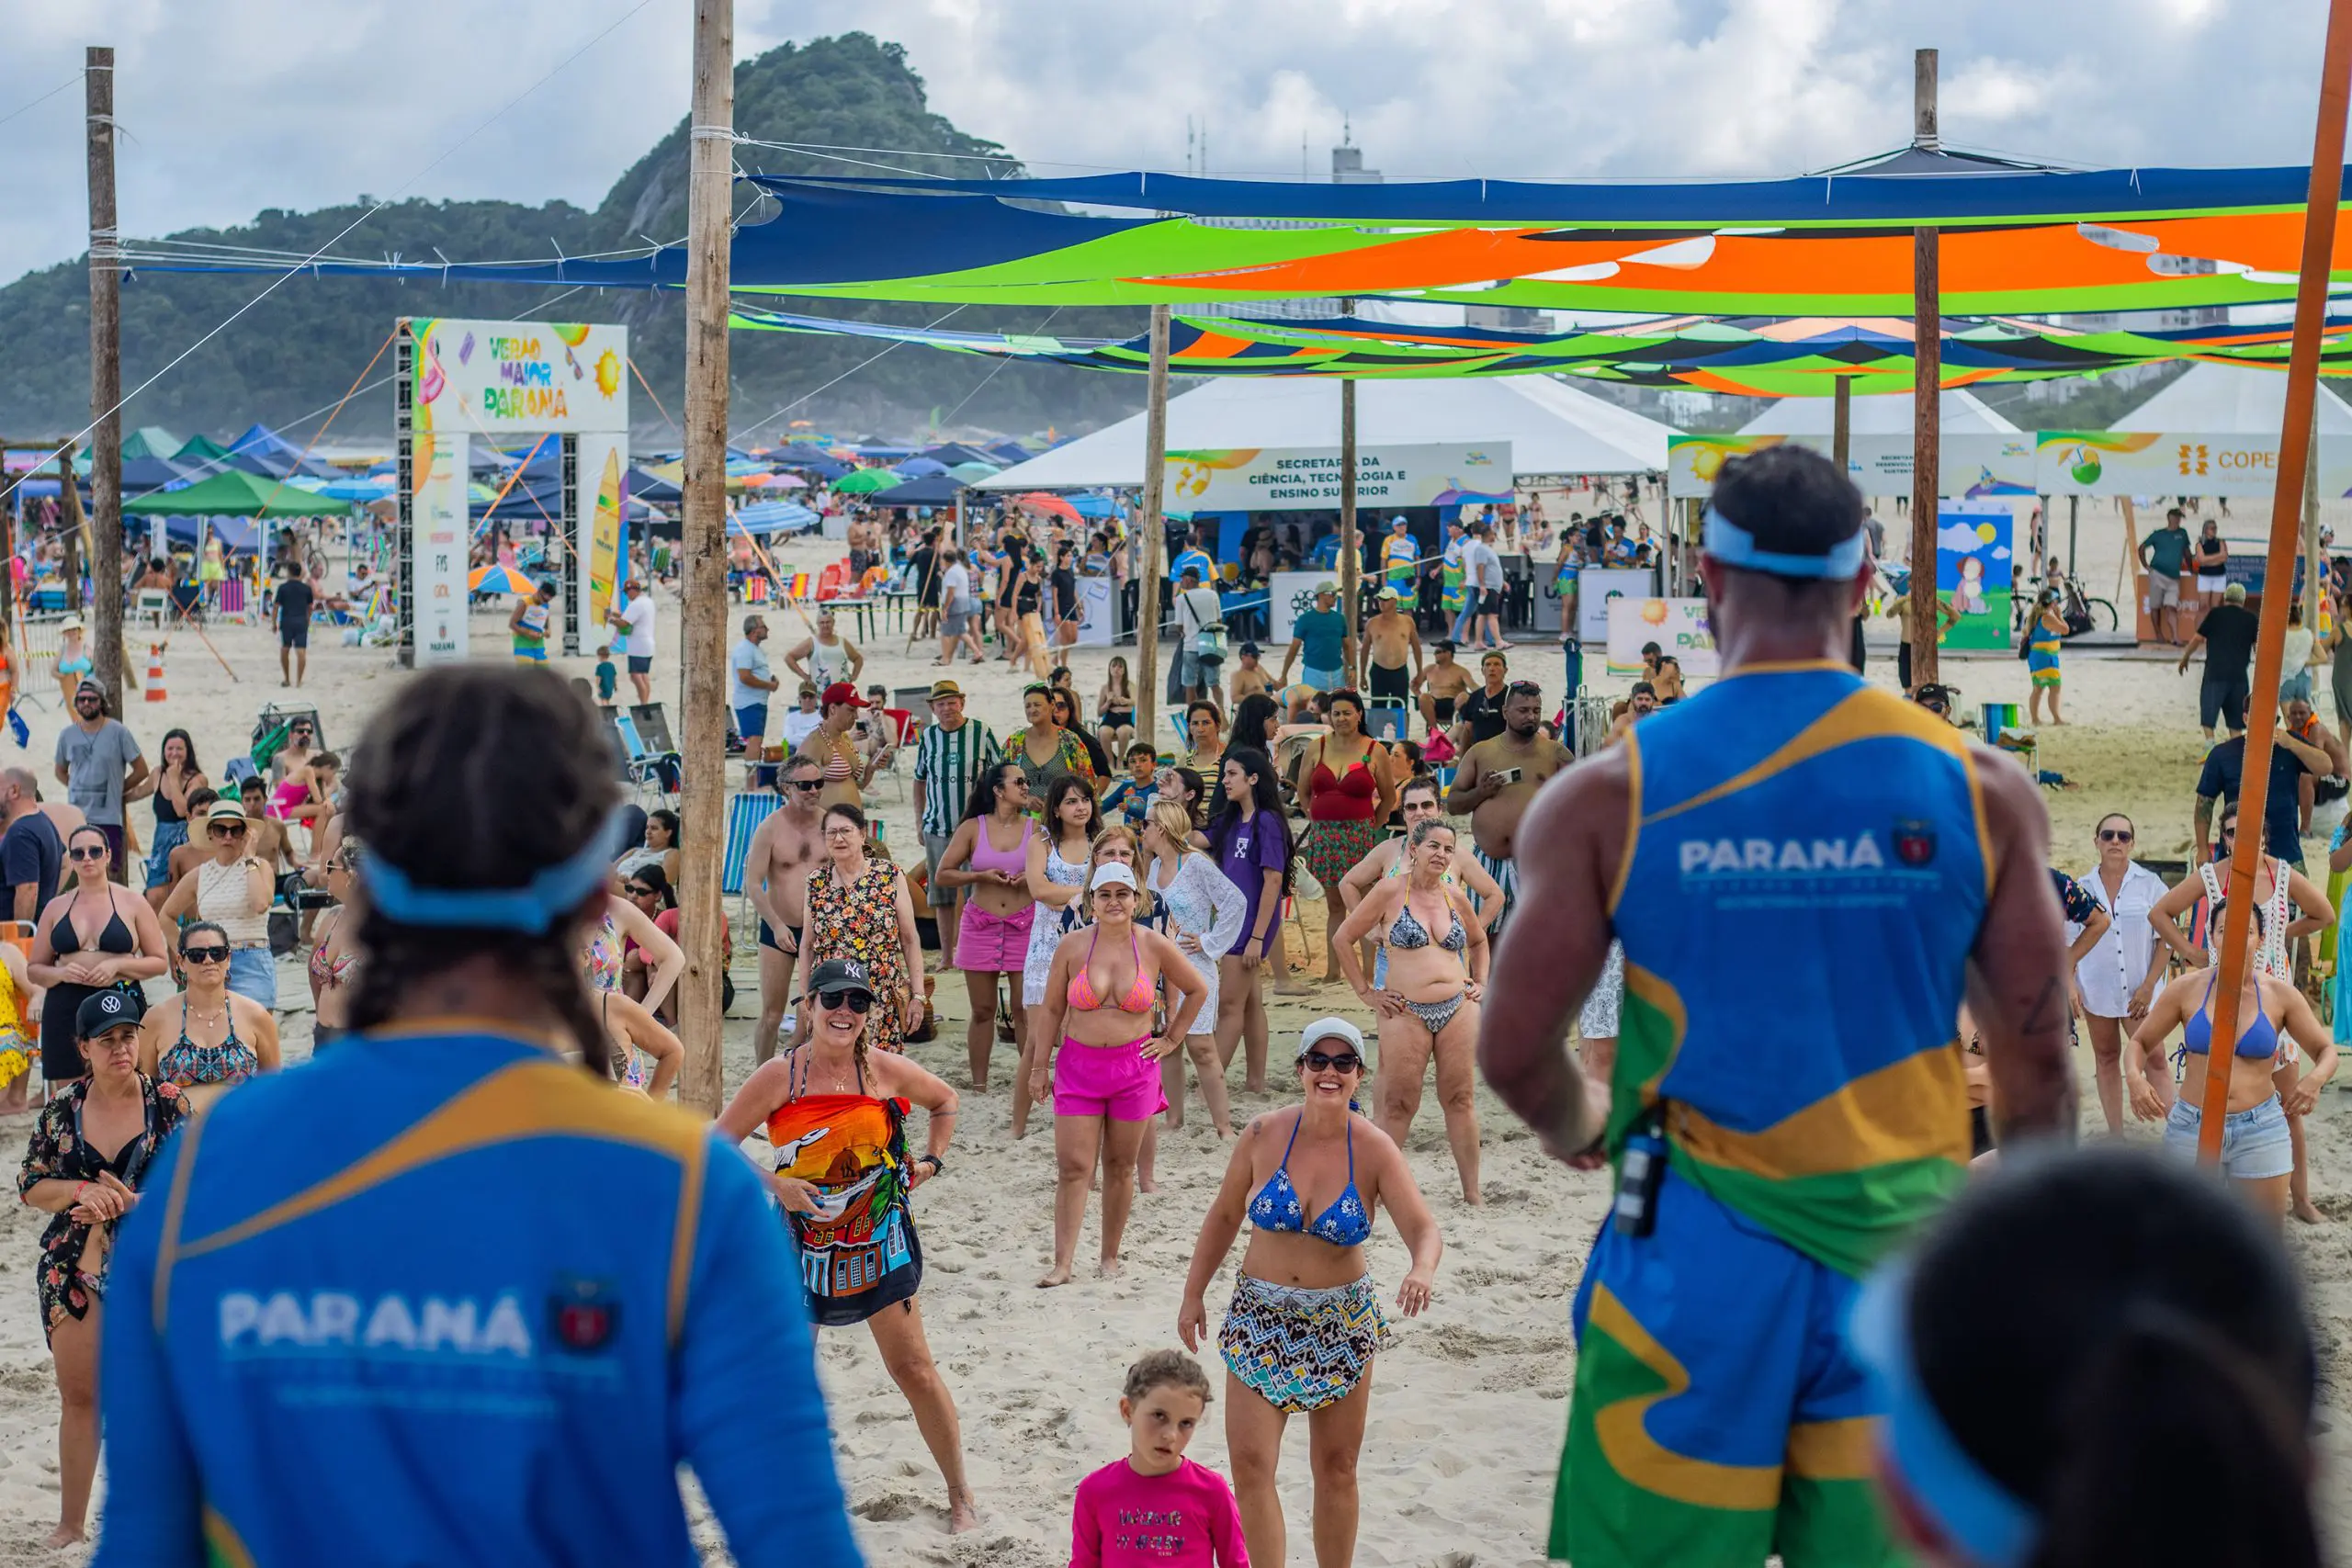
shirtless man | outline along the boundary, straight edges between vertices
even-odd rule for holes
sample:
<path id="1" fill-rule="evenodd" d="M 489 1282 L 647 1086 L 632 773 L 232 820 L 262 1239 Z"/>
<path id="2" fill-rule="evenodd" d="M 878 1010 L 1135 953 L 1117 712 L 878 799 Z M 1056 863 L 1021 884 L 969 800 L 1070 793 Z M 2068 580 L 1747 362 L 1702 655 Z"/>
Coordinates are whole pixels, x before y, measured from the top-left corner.
<path id="1" fill-rule="evenodd" d="M 1532 682 L 1512 682 L 1506 688 L 1503 702 L 1504 733 L 1473 744 L 1465 750 L 1446 802 L 1449 813 L 1471 815 L 1476 863 L 1493 877 L 1502 893 L 1500 913 L 1487 923 L 1498 936 L 1507 924 L 1516 892 L 1515 839 L 1521 819 L 1543 784 L 1575 761 L 1565 746 L 1540 734 L 1542 701 L 1539 687 Z"/>
<path id="2" fill-rule="evenodd" d="M 762 1008 L 752 1043 L 756 1061 L 763 1063 L 775 1055 L 778 1029 L 792 999 L 792 979 L 797 954 L 797 932 L 806 916 L 806 883 L 820 859 L 820 793 L 824 784 L 822 766 L 813 759 L 797 755 L 784 768 L 784 803 L 757 828 L 746 852 L 746 889 L 759 916 L 758 946 Z"/>
<path id="3" fill-rule="evenodd" d="M 1254 642 L 1243 642 L 1238 649 L 1238 663 L 1228 678 L 1230 703 L 1228 713 L 1237 709 L 1247 697 L 1272 691 L 1272 680 L 1261 665 L 1261 649 Z"/>
<path id="4" fill-rule="evenodd" d="M 1432 733 L 1453 723 L 1457 704 L 1474 682 L 1470 671 L 1454 660 L 1455 645 L 1451 639 L 1441 639 L 1432 644 L 1433 661 L 1417 672 L 1411 682 L 1426 726 Z"/>
<path id="5" fill-rule="evenodd" d="M 1393 874 L 1411 832 L 1419 820 L 1442 818 L 1439 787 L 1433 779 L 1424 776 L 1407 781 L 1400 794 L 1400 808 L 1406 834 L 1384 839 L 1343 877 L 1339 892 L 1345 917 L 1385 877 Z M 1491 928 L 1500 920 L 1504 908 L 1502 889 L 1476 861 L 1456 859 L 1449 874 L 1477 900 L 1483 922 Z"/>
<path id="6" fill-rule="evenodd" d="M 1658 704 L 1664 705 L 1681 700 L 1686 694 L 1679 659 L 1664 654 L 1661 645 L 1653 641 L 1643 646 L 1644 679 L 1651 687 Z"/>
<path id="7" fill-rule="evenodd" d="M 1368 696 L 1371 706 L 1407 707 L 1413 680 L 1422 673 L 1422 648 L 1414 618 L 1401 609 L 1399 590 L 1391 585 L 1383 587 L 1376 596 L 1377 613 L 1363 626 L 1367 653 Z M 1407 676 L 1408 657 L 1414 677 Z"/>
<path id="8" fill-rule="evenodd" d="M 1634 723 L 1657 710 L 1661 704 L 1655 689 L 1648 681 L 1640 681 L 1635 683 L 1623 708 L 1615 714 L 1603 745 L 1614 745 Z"/>

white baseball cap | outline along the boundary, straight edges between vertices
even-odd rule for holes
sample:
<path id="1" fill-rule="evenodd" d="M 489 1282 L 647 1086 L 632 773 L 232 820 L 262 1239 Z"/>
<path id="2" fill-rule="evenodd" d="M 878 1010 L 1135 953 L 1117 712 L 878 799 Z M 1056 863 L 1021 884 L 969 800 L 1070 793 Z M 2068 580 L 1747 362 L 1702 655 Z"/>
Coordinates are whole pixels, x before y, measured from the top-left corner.
<path id="1" fill-rule="evenodd" d="M 1133 872 L 1124 863 L 1117 862 L 1108 862 L 1096 868 L 1090 884 L 1090 890 L 1099 890 L 1108 886 L 1122 886 L 1132 891 L 1138 891 L 1138 885 Z"/>
<path id="2" fill-rule="evenodd" d="M 1345 1019 L 1334 1016 L 1328 1016 L 1310 1022 L 1303 1029 L 1296 1058 L 1303 1060 L 1310 1049 L 1323 1041 L 1334 1038 L 1343 1040 L 1362 1056 L 1364 1050 L 1364 1039 L 1359 1028 Z"/>

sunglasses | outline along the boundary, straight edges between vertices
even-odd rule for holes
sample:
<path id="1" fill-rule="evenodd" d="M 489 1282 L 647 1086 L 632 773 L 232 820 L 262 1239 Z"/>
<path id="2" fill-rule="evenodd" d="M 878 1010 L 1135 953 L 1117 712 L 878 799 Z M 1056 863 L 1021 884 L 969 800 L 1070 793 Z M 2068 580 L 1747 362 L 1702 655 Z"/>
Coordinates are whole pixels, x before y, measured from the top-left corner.
<path id="1" fill-rule="evenodd" d="M 2099 829 L 2097 838 L 2103 842 L 2132 842 L 2135 835 L 2130 829 Z"/>
<path id="2" fill-rule="evenodd" d="M 67 850 L 68 858 L 75 862 L 91 862 L 104 859 L 108 852 L 104 846 L 96 847 L 77 847 Z"/>
<path id="3" fill-rule="evenodd" d="M 208 830 L 210 836 L 216 838 L 243 838 L 248 833 L 244 825 L 222 825 L 211 826 Z"/>
<path id="4" fill-rule="evenodd" d="M 216 945 L 198 947 L 185 947 L 180 950 L 180 956 L 184 962 L 196 964 L 228 964 L 231 956 L 231 950 L 228 946 Z"/>
<path id="5" fill-rule="evenodd" d="M 818 998 L 820 1006 L 829 1009 L 845 1008 L 854 1013 L 865 1014 L 872 1007 L 873 998 L 869 993 L 859 991 L 842 991 L 831 993 L 820 993 Z"/>
<path id="6" fill-rule="evenodd" d="M 1541 696 L 1541 688 L 1537 683 L 1530 681 L 1515 681 L 1509 683 L 1506 688 L 1507 694 Z"/>
<path id="7" fill-rule="evenodd" d="M 814 781 L 790 781 L 789 788 L 801 793 L 814 794 L 820 792 L 824 786 L 820 779 Z"/>
<path id="8" fill-rule="evenodd" d="M 656 891 L 652 887 L 637 885 L 629 885 L 626 890 L 628 896 L 634 897 L 656 897 Z"/>
<path id="9" fill-rule="evenodd" d="M 1351 1051 L 1332 1055 L 1310 1049 L 1302 1059 L 1308 1069 L 1314 1071 L 1336 1070 L 1344 1073 L 1352 1073 L 1360 1070 L 1363 1065 L 1362 1057 Z"/>

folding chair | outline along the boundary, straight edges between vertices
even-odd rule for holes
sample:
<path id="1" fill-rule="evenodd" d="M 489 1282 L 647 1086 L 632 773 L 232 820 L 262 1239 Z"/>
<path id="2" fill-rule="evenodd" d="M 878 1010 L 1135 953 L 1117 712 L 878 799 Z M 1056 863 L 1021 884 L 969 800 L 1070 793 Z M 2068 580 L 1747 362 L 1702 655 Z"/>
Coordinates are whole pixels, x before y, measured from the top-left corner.
<path id="1" fill-rule="evenodd" d="M 676 753 L 677 748 L 662 705 L 659 703 L 630 705 L 629 712 L 634 720 L 638 732 L 649 749 L 657 753 Z"/>
<path id="2" fill-rule="evenodd" d="M 885 708 L 879 713 L 889 724 L 888 734 L 892 749 L 888 772 L 901 798 L 907 798 L 906 770 L 910 767 L 909 755 L 916 743 L 920 728 L 913 711 L 904 708 Z"/>
<path id="3" fill-rule="evenodd" d="M 657 752 L 647 745 L 630 714 L 617 709 L 608 710 L 620 752 L 623 777 L 636 786 L 641 802 L 650 793 L 655 800 L 666 804 L 671 794 L 669 780 L 676 775 L 681 762 L 675 751 Z"/>
<path id="4" fill-rule="evenodd" d="M 757 914 L 747 893 L 747 858 L 751 841 L 760 826 L 783 805 L 782 795 L 772 791 L 748 791 L 729 800 L 722 867 L 722 897 L 738 900 L 729 929 L 740 936 Z"/>
<path id="5" fill-rule="evenodd" d="M 147 621 L 159 630 L 163 628 L 172 609 L 171 597 L 167 590 L 143 589 L 137 592 L 133 607 L 133 621 Z"/>

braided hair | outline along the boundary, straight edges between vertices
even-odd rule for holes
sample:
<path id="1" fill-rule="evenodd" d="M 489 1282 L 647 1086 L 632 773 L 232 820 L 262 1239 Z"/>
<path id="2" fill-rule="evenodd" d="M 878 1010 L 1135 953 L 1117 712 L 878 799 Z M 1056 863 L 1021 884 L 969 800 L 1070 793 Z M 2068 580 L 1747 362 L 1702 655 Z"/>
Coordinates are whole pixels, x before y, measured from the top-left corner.
<path id="1" fill-rule="evenodd" d="M 371 859 L 380 859 L 424 886 L 458 889 L 515 889 L 575 854 L 604 829 L 620 797 L 612 745 L 591 704 L 546 671 L 479 665 L 437 668 L 409 682 L 368 727 L 364 742 L 371 765 L 349 788 L 350 826 Z M 364 874 L 354 895 L 355 939 L 366 956 L 350 1001 L 350 1026 L 364 1031 L 389 1022 L 416 979 L 480 957 L 533 983 L 574 1035 L 591 1072 L 609 1077 L 611 1050 L 577 964 L 582 924 L 604 908 L 603 887 L 544 932 L 401 924 L 371 908 Z"/>

